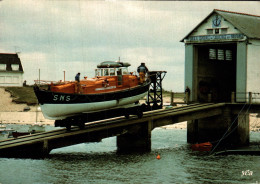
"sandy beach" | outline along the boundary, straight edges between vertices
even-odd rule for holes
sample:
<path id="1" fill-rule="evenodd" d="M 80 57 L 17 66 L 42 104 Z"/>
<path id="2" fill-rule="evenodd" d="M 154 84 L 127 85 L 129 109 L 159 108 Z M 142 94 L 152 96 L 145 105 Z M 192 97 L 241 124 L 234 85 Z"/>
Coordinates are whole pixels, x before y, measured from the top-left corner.
<path id="1" fill-rule="evenodd" d="M 20 125 L 27 124 L 39 124 L 50 125 L 54 125 L 54 121 L 52 120 L 45 119 L 41 111 L 40 112 L 38 106 L 28 106 L 25 104 L 17 104 L 11 101 L 13 100 L 10 93 L 5 91 L 4 88 L 0 88 L 1 99 L 0 102 L 0 123 L 7 124 L 22 124 Z M 24 108 L 28 107 L 31 109 L 25 112 Z"/>
<path id="2" fill-rule="evenodd" d="M 29 107 L 25 104 L 17 104 L 13 102 L 10 93 L 5 91 L 4 88 L 0 88 L 1 99 L 0 102 L 0 123 L 7 124 L 15 124 L 26 125 L 31 124 L 50 125 L 54 125 L 54 120 L 51 120 L 45 119 L 43 115 L 38 106 L 29 106 L 30 108 L 31 109 L 25 112 L 23 108 Z M 250 130 L 253 131 L 260 131 L 260 118 L 258 114 L 250 114 Z M 187 124 L 186 122 L 182 122 L 180 123 L 179 123 L 162 127 L 162 128 L 173 129 L 185 129 L 187 128 Z M 164 105 L 170 105 L 170 96 L 169 98 L 168 96 L 163 98 L 164 102 Z M 183 99 L 179 98 L 178 100 L 178 98 L 174 99 L 174 103 L 183 102 Z"/>

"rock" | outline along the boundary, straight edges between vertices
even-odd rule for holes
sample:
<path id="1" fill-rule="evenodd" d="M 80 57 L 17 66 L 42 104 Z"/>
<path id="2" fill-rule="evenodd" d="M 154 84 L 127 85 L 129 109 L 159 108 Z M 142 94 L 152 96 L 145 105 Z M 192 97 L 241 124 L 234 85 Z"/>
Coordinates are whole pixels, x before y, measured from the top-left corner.
<path id="1" fill-rule="evenodd" d="M 27 107 L 24 107 L 23 111 L 26 112 L 30 110 L 30 107 L 26 106 Z"/>

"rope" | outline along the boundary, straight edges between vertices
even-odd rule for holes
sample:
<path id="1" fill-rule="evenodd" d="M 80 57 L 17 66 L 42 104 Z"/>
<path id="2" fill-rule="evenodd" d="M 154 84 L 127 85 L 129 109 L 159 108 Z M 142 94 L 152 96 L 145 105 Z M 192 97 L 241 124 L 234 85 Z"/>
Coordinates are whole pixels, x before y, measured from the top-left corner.
<path id="1" fill-rule="evenodd" d="M 218 142 L 217 144 L 210 153 L 210 156 L 218 146 L 222 140 L 228 136 L 229 135 L 231 135 L 229 134 L 231 133 L 227 134 L 230 129 L 236 121 L 243 110 L 245 108 L 246 104 L 247 103 L 245 103 L 240 111 L 236 117 L 227 130 L 222 137 Z M 247 113 L 249 109 L 251 105 L 251 103 L 249 107 L 247 110 Z M 236 127 L 231 131 L 233 132 Z"/>
<path id="2" fill-rule="evenodd" d="M 239 124 L 235 126 L 237 127 L 234 127 L 234 129 L 228 133 L 225 137 L 225 138 L 229 136 L 230 134 L 234 132 L 234 131 L 238 126 Z M 249 109 L 251 105 L 251 103 L 247 110 L 245 114 L 247 114 Z M 245 116 L 244 114 L 243 119 Z"/>

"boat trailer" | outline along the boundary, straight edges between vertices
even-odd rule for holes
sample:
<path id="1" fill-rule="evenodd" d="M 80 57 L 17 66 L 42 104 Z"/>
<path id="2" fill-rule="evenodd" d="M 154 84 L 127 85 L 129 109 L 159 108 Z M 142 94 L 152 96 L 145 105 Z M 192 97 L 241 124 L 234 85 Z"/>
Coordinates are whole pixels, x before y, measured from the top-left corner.
<path id="1" fill-rule="evenodd" d="M 65 119 L 59 120 L 55 120 L 55 127 L 66 127 L 69 131 L 71 128 L 71 126 L 77 126 L 82 129 L 85 127 L 85 123 L 90 122 L 96 121 L 104 119 L 112 118 L 121 116 L 125 116 L 126 119 L 128 119 L 130 115 L 135 115 L 139 117 L 137 118 L 142 118 L 144 112 L 158 109 L 162 109 L 163 104 L 162 89 L 162 81 L 164 78 L 167 72 L 165 71 L 150 71 L 149 76 L 151 80 L 151 84 L 149 88 L 147 98 L 145 102 L 146 103 L 140 104 L 138 100 L 135 104 L 119 108 L 112 109 L 101 111 L 89 113 L 84 113 L 74 116 L 69 117 Z"/>

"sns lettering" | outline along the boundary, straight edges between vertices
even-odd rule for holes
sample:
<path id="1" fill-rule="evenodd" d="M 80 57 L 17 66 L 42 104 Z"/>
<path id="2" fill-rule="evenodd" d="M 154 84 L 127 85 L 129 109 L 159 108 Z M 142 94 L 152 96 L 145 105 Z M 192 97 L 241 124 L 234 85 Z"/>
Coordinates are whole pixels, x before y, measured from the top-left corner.
<path id="1" fill-rule="evenodd" d="M 62 95 L 54 95 L 53 100 L 56 101 L 70 101 L 70 96 Z"/>

